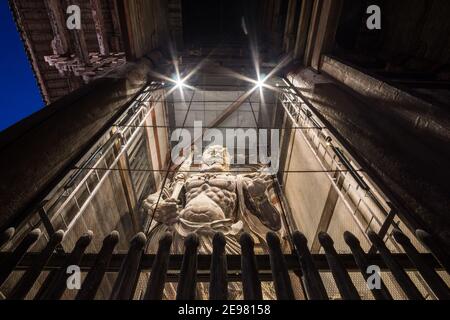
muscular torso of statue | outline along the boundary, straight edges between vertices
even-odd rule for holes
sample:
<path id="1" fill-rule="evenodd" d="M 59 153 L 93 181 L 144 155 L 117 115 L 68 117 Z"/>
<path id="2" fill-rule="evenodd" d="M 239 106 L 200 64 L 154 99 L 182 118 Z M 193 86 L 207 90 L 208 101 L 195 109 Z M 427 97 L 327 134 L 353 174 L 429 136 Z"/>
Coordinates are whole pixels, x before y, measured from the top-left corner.
<path id="1" fill-rule="evenodd" d="M 229 155 L 223 146 L 209 146 L 203 154 L 201 169 L 198 174 L 191 170 L 191 161 L 187 160 L 181 166 L 178 173 L 173 175 L 170 182 L 163 186 L 164 190 L 152 194 L 142 203 L 150 216 L 153 226 L 148 236 L 158 239 L 166 232 L 171 232 L 173 237 L 172 246 L 172 251 L 177 254 L 181 254 L 185 251 L 184 241 L 191 232 L 197 234 L 199 238 L 199 254 L 213 254 L 213 233 L 222 232 L 226 239 L 226 254 L 240 254 L 239 236 L 243 232 L 252 232 L 260 245 L 264 244 L 265 233 L 269 230 L 276 231 L 281 229 L 281 216 L 269 197 L 270 190 L 273 180 L 272 176 L 261 172 L 246 174 L 236 172 L 230 173 Z M 230 298 L 242 299 L 242 289 L 235 283 L 230 283 L 228 291 Z M 262 284 L 263 293 L 267 298 L 275 297 L 273 289 Z M 208 289 L 199 283 L 198 297 L 207 297 Z M 158 249 L 158 241 L 150 241 L 149 252 L 155 253 Z"/>
<path id="2" fill-rule="evenodd" d="M 188 178 L 185 184 L 186 194 L 186 203 L 185 207 L 180 213 L 180 218 L 193 222 L 210 222 L 227 219 L 233 219 L 237 204 L 236 187 L 236 177 L 229 174 L 197 174 Z"/>
<path id="3" fill-rule="evenodd" d="M 186 162 L 186 167 L 183 163 L 183 171 L 174 176 L 171 186 L 172 197 L 160 197 L 159 193 L 152 194 L 144 202 L 144 207 L 152 214 L 155 221 L 170 226 L 179 226 L 178 232 L 185 233 L 208 229 L 215 230 L 228 231 L 244 215 L 248 216 L 250 214 L 258 218 L 263 225 L 272 230 L 277 231 L 281 229 L 281 220 L 277 209 L 270 203 L 266 193 L 272 182 L 272 177 L 266 174 L 258 173 L 246 175 L 237 175 L 229 173 L 229 156 L 225 148 L 221 146 L 211 146 L 203 153 L 201 172 L 196 174 L 189 174 L 190 162 Z M 180 190 L 184 187 L 185 193 L 183 206 L 179 206 L 179 201 Z"/>

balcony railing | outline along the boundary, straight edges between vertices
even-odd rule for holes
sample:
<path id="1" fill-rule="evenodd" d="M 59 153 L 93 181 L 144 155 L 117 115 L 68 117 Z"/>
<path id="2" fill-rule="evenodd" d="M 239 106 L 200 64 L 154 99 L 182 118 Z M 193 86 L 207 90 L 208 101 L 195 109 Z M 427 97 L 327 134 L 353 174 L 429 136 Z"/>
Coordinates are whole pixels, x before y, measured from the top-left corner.
<path id="1" fill-rule="evenodd" d="M 76 265 L 86 275 L 80 289 L 72 292 L 72 299 L 91 300 L 95 298 L 107 273 L 115 273 L 115 280 L 107 298 L 114 300 L 128 300 L 132 299 L 153 300 L 163 300 L 166 283 L 177 283 L 176 293 L 172 298 L 184 300 L 196 299 L 197 283 L 209 283 L 209 300 L 225 300 L 229 298 L 228 283 L 239 281 L 244 300 L 263 299 L 261 282 L 270 282 L 274 287 L 277 299 L 282 300 L 304 299 L 321 300 L 337 298 L 328 294 L 329 284 L 324 282 L 323 272 L 331 273 L 333 281 L 339 292 L 339 300 L 362 300 L 360 284 L 355 282 L 352 273 L 358 272 L 369 282 L 368 266 L 378 266 L 381 271 L 393 277 L 402 292 L 401 299 L 419 300 L 433 298 L 445 300 L 450 299 L 449 287 L 437 272 L 445 273 L 448 278 L 450 267 L 448 254 L 440 250 L 430 235 L 422 231 L 418 232 L 419 237 L 430 249 L 433 254 L 420 254 L 407 237 L 397 229 L 393 236 L 407 254 L 393 254 L 374 232 L 369 232 L 369 238 L 380 254 L 367 254 L 361 249 L 358 239 L 348 232 L 344 236 L 352 254 L 338 254 L 329 235 L 323 232 L 319 238 L 325 250 L 325 254 L 311 254 L 305 237 L 297 231 L 293 236 L 296 251 L 289 255 L 282 254 L 279 238 L 273 233 L 266 234 L 269 255 L 255 255 L 252 237 L 245 232 L 240 236 L 241 255 L 225 255 L 226 238 L 218 232 L 213 238 L 213 251 L 211 255 L 198 255 L 199 238 L 193 233 L 186 238 L 184 255 L 171 255 L 172 236 L 167 234 L 161 238 L 156 256 L 143 252 L 148 240 L 143 233 L 139 233 L 131 240 L 128 252 L 124 254 L 113 253 L 119 240 L 119 233 L 115 231 L 104 239 L 102 249 L 96 254 L 85 254 L 94 234 L 90 233 L 81 236 L 70 253 L 55 252 L 55 248 L 63 241 L 64 233 L 60 230 L 52 236 L 42 251 L 35 253 L 26 253 L 39 239 L 41 232 L 36 229 L 27 234 L 14 250 L 0 254 L 0 286 L 16 271 L 24 272 L 4 294 L 6 299 L 24 299 L 49 300 L 67 299 L 68 267 Z M 380 285 L 370 290 L 373 299 L 388 300 L 399 297 L 381 280 Z M 432 291 L 433 296 L 426 296 L 408 274 L 409 271 L 417 271 Z M 14 238 L 14 229 L 9 229 L 0 236 L 0 249 Z M 37 282 L 43 273 L 47 274 L 44 282 Z M 293 284 L 295 278 L 302 283 L 300 287 Z M 145 280 L 140 275 L 151 272 Z M 38 293 L 30 294 L 31 289 Z"/>

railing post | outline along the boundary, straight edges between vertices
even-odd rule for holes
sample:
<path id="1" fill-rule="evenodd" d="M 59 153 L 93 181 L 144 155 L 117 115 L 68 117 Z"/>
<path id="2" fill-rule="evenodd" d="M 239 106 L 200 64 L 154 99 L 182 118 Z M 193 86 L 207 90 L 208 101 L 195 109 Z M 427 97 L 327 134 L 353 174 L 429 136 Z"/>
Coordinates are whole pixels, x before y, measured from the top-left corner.
<path id="1" fill-rule="evenodd" d="M 15 233 L 15 229 L 13 228 L 8 228 L 8 229 L 1 233 L 0 238 L 0 250 L 3 249 L 4 246 L 8 244 L 8 243 L 13 237 Z"/>
<path id="2" fill-rule="evenodd" d="M 166 233 L 160 240 L 158 249 L 156 257 L 153 263 L 151 271 L 150 278 L 148 282 L 147 287 L 143 300 L 162 300 L 163 296 L 167 273 L 168 266 L 170 255 L 170 251 L 172 243 L 172 236 L 170 233 Z"/>
<path id="3" fill-rule="evenodd" d="M 111 293 L 110 300 L 132 300 L 140 272 L 140 264 L 143 251 L 147 241 L 147 239 L 144 233 L 140 232 L 134 236 L 130 243 L 130 248 L 123 262 L 122 263 Z"/>
<path id="4" fill-rule="evenodd" d="M 317 269 L 307 245 L 307 240 L 305 236 L 301 233 L 297 231 L 293 235 L 293 239 L 296 250 L 299 260 L 303 275 L 303 279 L 305 286 L 307 295 L 309 300 L 329 300 L 327 293 L 320 275 Z"/>
<path id="5" fill-rule="evenodd" d="M 54 273 L 51 273 L 47 276 L 52 278 L 48 281 L 49 282 L 45 281 L 38 294 L 34 299 L 51 300 L 59 300 L 62 296 L 67 288 L 67 280 L 68 276 L 67 271 L 68 267 L 74 265 L 79 265 L 82 258 L 86 249 L 92 241 L 93 235 L 92 231 L 88 231 L 87 233 L 80 237 L 76 243 L 74 248 L 67 259 L 66 263 Z"/>
<path id="6" fill-rule="evenodd" d="M 244 300 L 262 300 L 262 294 L 261 283 L 259 279 L 255 256 L 254 253 L 254 242 L 251 236 L 247 233 L 243 233 L 240 237 L 241 253 L 242 284 L 243 286 Z"/>
<path id="7" fill-rule="evenodd" d="M 213 251 L 211 263 L 210 274 L 209 299 L 212 300 L 228 300 L 228 291 L 227 268 L 227 262 L 225 254 L 226 241 L 225 236 L 221 233 L 215 233 L 213 240 Z"/>
<path id="8" fill-rule="evenodd" d="M 426 246 L 446 271 L 449 275 L 450 273 L 450 255 L 444 250 L 442 248 L 437 242 L 432 235 L 431 236 L 428 232 L 418 229 L 420 230 L 416 230 L 416 235 L 421 242 Z"/>
<path id="9" fill-rule="evenodd" d="M 392 255 L 392 254 L 386 246 L 382 239 L 373 231 L 369 231 L 368 234 L 369 238 L 374 245 L 376 247 L 382 258 L 390 270 L 396 280 L 406 295 L 410 300 L 423 300 L 424 298 L 402 267 L 399 264 Z"/>
<path id="10" fill-rule="evenodd" d="M 326 257 L 334 279 L 341 295 L 344 300 L 359 300 L 361 299 L 348 273 L 340 259 L 339 256 L 334 247 L 334 242 L 330 236 L 327 233 L 323 232 L 319 234 L 319 240 L 323 248 L 324 248 Z"/>
<path id="11" fill-rule="evenodd" d="M 293 291 L 290 277 L 288 271 L 286 262 L 280 246 L 280 241 L 277 235 L 273 232 L 269 232 L 266 236 L 267 243 L 269 247 L 271 269 L 276 293 L 278 300 L 295 300 L 295 296 Z"/>
<path id="12" fill-rule="evenodd" d="M 181 268 L 180 273 L 180 277 L 177 290 L 176 300 L 195 300 L 196 296 L 197 258 L 197 252 L 199 244 L 199 240 L 197 234 L 189 234 L 185 241 L 185 251 Z"/>
<path id="13" fill-rule="evenodd" d="M 64 237 L 64 231 L 60 230 L 55 232 L 46 246 L 41 252 L 32 266 L 28 268 L 26 272 L 17 283 L 13 289 L 8 297 L 8 300 L 24 300 L 30 289 L 31 289 L 41 273 L 43 268 L 50 258 L 55 250 L 56 246 L 60 244 Z"/>
<path id="14" fill-rule="evenodd" d="M 369 268 L 369 264 L 366 253 L 364 251 L 361 247 L 360 242 L 353 234 L 349 232 L 345 232 L 344 237 L 345 241 L 350 248 L 352 252 L 354 259 L 360 270 L 362 275 L 367 282 L 370 276 L 367 272 L 368 268 Z M 375 288 L 370 290 L 376 300 L 391 300 L 393 299 L 387 288 L 382 280 L 380 280 L 381 284 L 380 289 Z"/>
<path id="15" fill-rule="evenodd" d="M 0 286 L 6 281 L 9 276 L 16 266 L 20 261 L 31 246 L 40 238 L 41 232 L 39 229 L 35 229 L 28 233 L 24 238 L 6 261 L 2 261 L 0 265 Z"/>
<path id="16" fill-rule="evenodd" d="M 104 239 L 102 247 L 98 255 L 94 266 L 88 273 L 82 285 L 81 290 L 77 294 L 75 300 L 93 300 L 100 286 L 107 268 L 108 267 L 114 250 L 119 241 L 119 233 L 116 231 L 114 231 Z"/>
<path id="17" fill-rule="evenodd" d="M 435 270 L 428 266 L 422 258 L 416 248 L 412 244 L 408 237 L 398 230 L 394 230 L 394 238 L 402 247 L 408 256 L 411 261 L 416 267 L 418 271 L 434 293 L 438 299 L 443 300 L 450 300 L 450 292 L 448 287 L 441 277 L 437 274 Z"/>

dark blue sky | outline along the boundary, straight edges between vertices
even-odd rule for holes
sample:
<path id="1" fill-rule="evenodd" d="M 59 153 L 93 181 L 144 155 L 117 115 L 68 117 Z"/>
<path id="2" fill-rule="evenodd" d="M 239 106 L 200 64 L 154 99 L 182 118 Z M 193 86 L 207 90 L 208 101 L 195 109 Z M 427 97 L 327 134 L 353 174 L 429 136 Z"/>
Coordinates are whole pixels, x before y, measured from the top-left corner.
<path id="1" fill-rule="evenodd" d="M 8 6 L 8 1 L 4 0 L 0 0 L 0 37 L 2 45 L 0 52 L 0 131 L 1 131 L 38 110 L 44 106 L 44 104 L 30 65 L 18 32 L 14 23 L 13 18 Z"/>

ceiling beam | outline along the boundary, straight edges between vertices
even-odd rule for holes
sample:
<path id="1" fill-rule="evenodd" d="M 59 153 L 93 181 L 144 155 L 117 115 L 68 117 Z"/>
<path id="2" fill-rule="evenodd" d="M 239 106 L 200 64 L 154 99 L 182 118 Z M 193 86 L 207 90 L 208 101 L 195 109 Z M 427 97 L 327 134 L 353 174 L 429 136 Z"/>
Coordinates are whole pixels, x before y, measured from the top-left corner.
<path id="1" fill-rule="evenodd" d="M 297 10 L 301 10 L 297 6 L 297 4 L 298 0 L 289 0 L 288 8 L 287 13 L 285 29 L 284 31 L 283 48 L 288 53 L 295 44 L 297 26 L 293 25 L 295 24 L 295 18 Z"/>
<path id="2" fill-rule="evenodd" d="M 294 51 L 294 59 L 303 59 L 305 52 L 308 36 L 313 6 L 313 0 L 303 0 L 301 6 L 301 11 L 299 21 L 295 46 Z"/>
<path id="3" fill-rule="evenodd" d="M 45 0 L 45 6 L 46 6 L 50 22 L 53 32 L 54 38 L 52 42 L 52 46 L 54 54 L 59 55 L 65 55 L 69 53 L 71 48 L 70 41 L 70 35 L 66 26 L 64 12 L 61 1 L 59 0 Z"/>
<path id="4" fill-rule="evenodd" d="M 95 26 L 100 52 L 101 55 L 109 55 L 110 51 L 106 29 L 104 23 L 104 19 L 100 0 L 90 0 L 91 7 L 93 20 L 94 20 Z"/>

